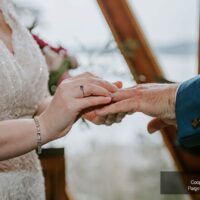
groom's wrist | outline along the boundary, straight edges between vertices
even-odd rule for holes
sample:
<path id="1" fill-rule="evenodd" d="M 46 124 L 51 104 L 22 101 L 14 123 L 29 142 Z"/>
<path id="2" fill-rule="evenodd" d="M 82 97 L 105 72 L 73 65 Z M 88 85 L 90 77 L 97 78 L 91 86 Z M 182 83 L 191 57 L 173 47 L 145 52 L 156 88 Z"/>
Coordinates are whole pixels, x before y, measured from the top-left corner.
<path id="1" fill-rule="evenodd" d="M 168 107 L 169 105 L 168 109 L 169 107 L 168 114 L 168 115 L 170 115 L 165 118 L 172 119 L 176 119 L 176 115 L 175 111 L 176 101 L 177 92 L 180 85 L 181 84 L 176 84 L 178 83 L 170 85 L 169 95 L 168 100 Z"/>

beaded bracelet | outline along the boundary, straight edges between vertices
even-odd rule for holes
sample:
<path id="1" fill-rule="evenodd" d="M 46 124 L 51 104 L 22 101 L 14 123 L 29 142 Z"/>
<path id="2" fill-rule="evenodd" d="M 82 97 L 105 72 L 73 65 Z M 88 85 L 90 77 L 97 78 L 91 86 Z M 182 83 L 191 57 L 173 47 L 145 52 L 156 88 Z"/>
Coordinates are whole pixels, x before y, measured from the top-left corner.
<path id="1" fill-rule="evenodd" d="M 40 124 L 38 118 L 39 117 L 34 117 L 35 126 L 36 126 L 37 140 L 37 153 L 40 154 L 42 153 L 42 144 L 41 131 Z"/>

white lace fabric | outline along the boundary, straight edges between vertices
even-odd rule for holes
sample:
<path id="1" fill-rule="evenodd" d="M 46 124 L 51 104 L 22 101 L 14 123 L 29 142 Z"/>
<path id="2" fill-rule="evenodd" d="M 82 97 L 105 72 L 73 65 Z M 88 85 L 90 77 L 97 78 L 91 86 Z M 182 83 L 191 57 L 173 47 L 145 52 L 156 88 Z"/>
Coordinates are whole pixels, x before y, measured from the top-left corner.
<path id="1" fill-rule="evenodd" d="M 19 23 L 12 4 L 10 0 L 0 0 L 0 10 L 3 14 L 5 20 L 12 30 L 12 43 L 14 51 L 13 55 L 0 39 L 0 121 L 12 119 L 25 118 L 32 118 L 37 109 L 38 104 L 40 101 L 47 93 L 48 72 L 45 60 L 37 44 L 36 44 L 28 30 Z M 19 157 L 5 161 L 0 161 L 0 200 L 45 200 L 44 187 L 44 180 L 39 160 L 35 150 L 31 152 Z"/>

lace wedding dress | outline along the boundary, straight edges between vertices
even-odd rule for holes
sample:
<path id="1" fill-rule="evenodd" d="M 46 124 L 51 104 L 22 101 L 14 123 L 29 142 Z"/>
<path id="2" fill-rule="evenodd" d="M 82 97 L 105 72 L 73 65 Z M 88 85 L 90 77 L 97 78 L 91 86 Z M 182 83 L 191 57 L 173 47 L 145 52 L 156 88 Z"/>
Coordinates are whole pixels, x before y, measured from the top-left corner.
<path id="1" fill-rule="evenodd" d="M 14 51 L 14 55 L 10 52 L 2 41 L 0 41 L 0 121 L 21 118 L 31 118 L 37 109 L 37 106 L 39 102 L 47 93 L 48 72 L 45 60 L 39 48 L 26 28 L 23 27 L 18 21 L 11 0 L 0 0 L 0 10 L 3 14 L 5 20 L 12 30 L 12 43 Z M 44 180 L 41 169 L 41 166 L 36 153 L 33 151 L 22 156 L 12 159 L 0 162 L 0 200 L 45 200 Z"/>

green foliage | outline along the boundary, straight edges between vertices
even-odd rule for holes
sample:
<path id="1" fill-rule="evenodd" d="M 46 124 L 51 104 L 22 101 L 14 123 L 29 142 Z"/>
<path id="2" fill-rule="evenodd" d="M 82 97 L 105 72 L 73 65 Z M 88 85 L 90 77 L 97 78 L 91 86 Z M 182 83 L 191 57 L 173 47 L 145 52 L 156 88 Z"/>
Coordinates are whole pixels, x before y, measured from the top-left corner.
<path id="1" fill-rule="evenodd" d="M 59 69 L 55 71 L 51 72 L 50 73 L 49 81 L 48 86 L 49 86 L 49 90 L 52 96 L 54 94 L 58 85 L 58 83 L 60 79 L 64 73 L 65 72 L 68 70 L 69 70 L 70 66 L 70 61 L 69 59 L 65 59 L 62 64 L 60 68 L 59 66 Z"/>

